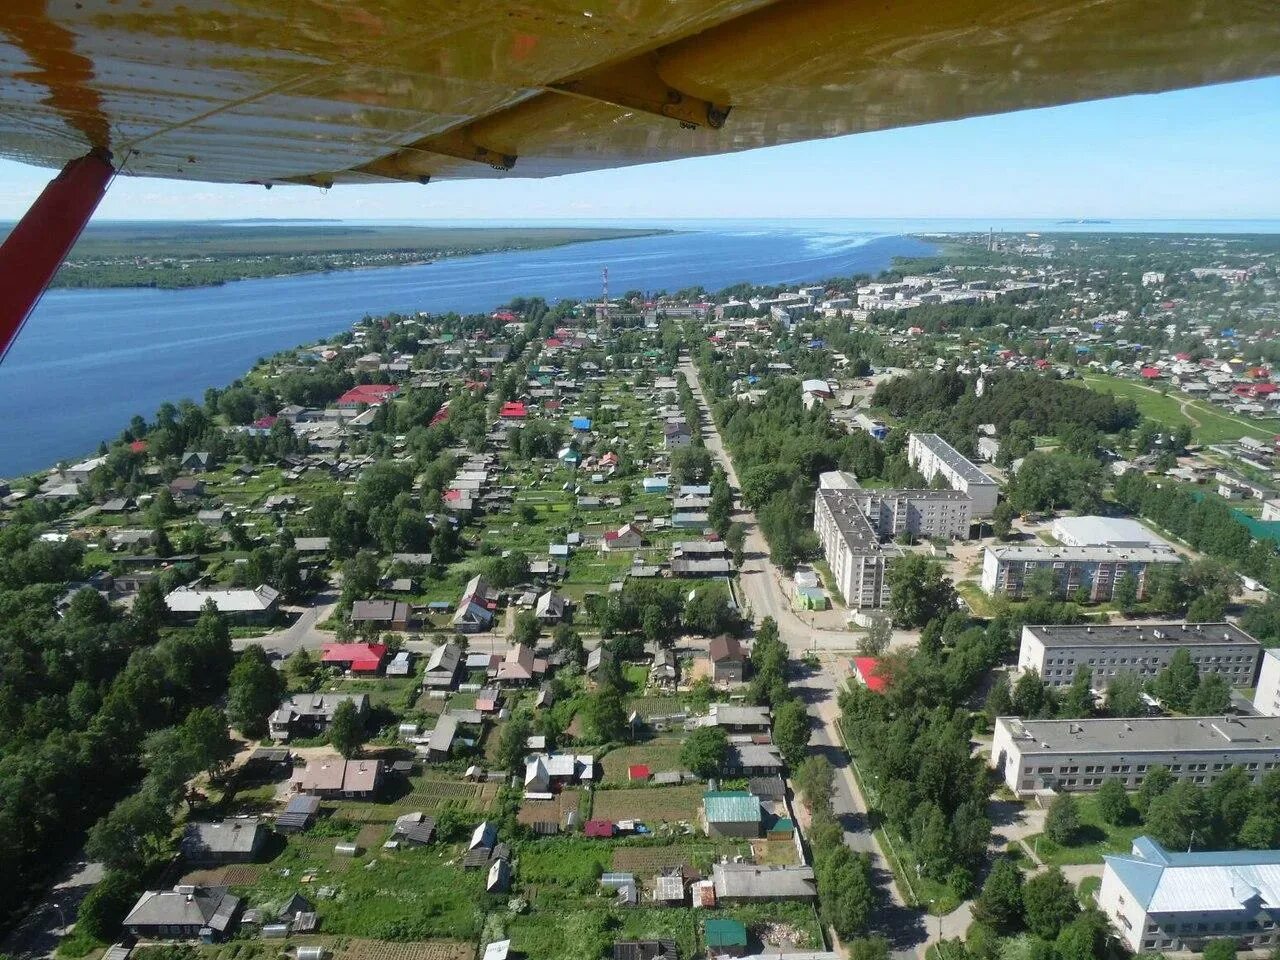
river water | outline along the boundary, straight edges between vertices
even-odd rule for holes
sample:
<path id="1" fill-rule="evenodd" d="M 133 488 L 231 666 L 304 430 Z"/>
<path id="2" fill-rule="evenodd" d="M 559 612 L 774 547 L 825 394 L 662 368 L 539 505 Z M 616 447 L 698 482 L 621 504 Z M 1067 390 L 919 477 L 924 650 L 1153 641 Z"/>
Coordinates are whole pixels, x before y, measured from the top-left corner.
<path id="1" fill-rule="evenodd" d="M 160 403 L 188 397 L 199 400 L 207 387 L 225 385 L 247 371 L 257 358 L 342 331 L 365 315 L 392 312 L 482 312 L 521 294 L 555 300 L 599 295 L 602 266 L 609 268 L 610 292 L 674 290 L 699 284 L 713 291 L 744 280 L 760 283 L 800 282 L 884 269 L 895 256 L 929 253 L 931 246 L 910 237 L 818 223 L 810 226 L 742 225 L 691 228 L 688 232 L 576 244 L 544 250 L 447 259 L 435 263 L 234 282 L 220 286 L 178 290 L 128 289 L 50 291 L 38 306 L 0 369 L 0 476 L 13 476 L 90 454 L 102 439 L 116 436 L 135 412 L 150 418 Z"/>
<path id="2" fill-rule="evenodd" d="M 610 292 L 675 290 L 699 284 L 713 291 L 744 280 L 762 284 L 811 281 L 856 273 L 875 273 L 889 266 L 894 256 L 928 254 L 932 246 L 910 235 L 968 232 L 1122 232 L 1216 234 L 1280 232 L 1280 221 L 1246 220 L 1068 222 L 1024 219 L 1020 220 L 871 220 L 626 222 L 576 221 L 579 226 L 673 227 L 679 233 L 578 244 L 545 250 L 458 258 L 430 264 L 236 282 L 221 286 L 172 291 L 144 289 L 56 290 L 44 296 L 0 370 L 0 476 L 12 476 L 92 453 L 101 439 L 116 436 L 135 412 L 150 418 L 161 401 L 201 397 L 206 387 L 226 384 L 246 372 L 257 358 L 341 331 L 365 315 L 394 311 L 481 312 L 522 294 L 555 300 L 599 295 L 601 267 L 609 267 Z"/>

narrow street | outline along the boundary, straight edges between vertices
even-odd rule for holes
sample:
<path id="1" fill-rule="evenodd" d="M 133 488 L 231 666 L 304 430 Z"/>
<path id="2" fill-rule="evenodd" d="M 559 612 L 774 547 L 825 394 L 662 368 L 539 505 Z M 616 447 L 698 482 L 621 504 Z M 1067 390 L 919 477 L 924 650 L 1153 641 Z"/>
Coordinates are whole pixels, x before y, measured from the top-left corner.
<path id="1" fill-rule="evenodd" d="M 838 730 L 839 658 L 829 651 L 843 651 L 846 656 L 856 647 L 856 633 L 818 630 L 805 623 L 792 610 L 781 585 L 781 574 L 769 559 L 768 547 L 751 512 L 741 508 L 733 518 L 746 528 L 745 559 L 740 575 L 742 593 L 756 619 L 771 616 L 778 625 L 780 635 L 797 659 L 810 650 L 818 649 L 822 668 L 809 670 L 793 684 L 814 722 L 810 751 L 828 758 L 836 774 L 833 809 L 844 830 L 845 841 L 852 850 L 869 856 L 874 883 L 885 892 L 872 919 L 872 931 L 887 938 L 896 957 L 921 957 L 930 937 L 924 912 L 907 906 L 893 878 L 892 872 L 869 825 L 866 804 L 852 772 Z M 701 435 L 707 449 L 722 467 L 734 488 L 739 488 L 736 470 L 714 423 L 694 364 L 683 357 L 677 370 L 684 375 L 698 403 L 702 418 Z M 937 921 L 930 922 L 929 929 L 936 929 Z"/>

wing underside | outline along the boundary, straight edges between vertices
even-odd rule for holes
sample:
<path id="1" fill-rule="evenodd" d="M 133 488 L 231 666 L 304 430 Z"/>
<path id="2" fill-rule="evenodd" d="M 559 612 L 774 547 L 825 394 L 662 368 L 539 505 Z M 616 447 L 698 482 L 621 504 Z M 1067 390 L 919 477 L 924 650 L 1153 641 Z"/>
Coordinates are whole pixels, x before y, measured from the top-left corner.
<path id="1" fill-rule="evenodd" d="M 56 167 L 94 147 L 108 149 L 129 174 L 208 181 L 316 184 L 510 176 L 539 177 L 723 152 L 1126 94 L 1155 92 L 1280 73 L 1280 6 L 1272 0 L 1029 0 L 524 0 L 186 0 L 3 0 L 0 4 L 0 156 Z"/>

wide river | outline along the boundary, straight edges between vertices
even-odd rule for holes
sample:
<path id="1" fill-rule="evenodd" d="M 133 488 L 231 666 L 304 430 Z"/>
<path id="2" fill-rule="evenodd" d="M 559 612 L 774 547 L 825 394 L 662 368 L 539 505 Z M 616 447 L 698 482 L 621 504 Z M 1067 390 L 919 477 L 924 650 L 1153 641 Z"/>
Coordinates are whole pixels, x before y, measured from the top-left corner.
<path id="1" fill-rule="evenodd" d="M 431 264 L 237 282 L 222 286 L 175 291 L 136 289 L 51 291 L 39 304 L 0 370 L 0 476 L 12 476 L 90 454 L 102 439 L 116 436 L 135 412 L 150 418 L 162 401 L 201 397 L 208 386 L 223 386 L 246 372 L 257 358 L 337 333 L 366 315 L 394 311 L 485 312 L 517 295 L 541 296 L 549 300 L 598 296 L 601 268 L 608 266 L 611 292 L 675 290 L 697 284 L 714 291 L 738 282 L 791 283 L 883 270 L 895 256 L 925 254 L 933 248 L 910 235 L 964 232 L 1138 232 L 1215 234 L 1280 232 L 1279 221 L 1133 221 L 983 220 L 876 220 L 621 222 L 577 221 L 579 226 L 673 227 L 679 233 L 571 245 L 552 249 L 451 259 Z"/>
<path id="2" fill-rule="evenodd" d="M 809 281 L 887 268 L 894 256 L 930 253 L 931 246 L 910 237 L 818 224 L 793 228 L 734 226 L 646 237 L 583 243 L 543 250 L 448 259 L 428 264 L 234 282 L 222 286 L 168 291 L 148 289 L 53 290 L 42 299 L 0 370 L 0 476 L 14 476 L 92 453 L 102 439 L 116 436 L 136 412 L 150 419 L 160 403 L 188 397 L 199 400 L 208 386 L 224 385 L 245 373 L 258 358 L 339 332 L 366 315 L 394 311 L 485 312 L 518 295 L 541 296 L 549 300 L 599 295 L 602 267 L 609 267 L 610 292 L 675 290 L 698 284 L 714 291 L 738 282 L 775 283 Z"/>

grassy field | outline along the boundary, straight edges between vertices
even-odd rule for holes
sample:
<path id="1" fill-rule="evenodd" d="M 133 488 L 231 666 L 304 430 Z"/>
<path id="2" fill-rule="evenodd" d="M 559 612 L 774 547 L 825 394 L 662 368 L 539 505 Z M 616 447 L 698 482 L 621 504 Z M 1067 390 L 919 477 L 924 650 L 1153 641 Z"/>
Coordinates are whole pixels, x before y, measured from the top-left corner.
<path id="1" fill-rule="evenodd" d="M 1040 833 L 1025 840 L 1044 862 L 1053 865 L 1063 865 L 1101 863 L 1104 854 L 1127 853 L 1131 848 L 1133 839 L 1143 831 L 1141 825 L 1135 822 L 1117 827 L 1103 821 L 1097 809 L 1094 795 L 1080 795 L 1077 800 L 1081 826 L 1075 842 L 1070 846 L 1061 846 Z"/>
<path id="2" fill-rule="evenodd" d="M 1082 380 L 1090 389 L 1133 400 L 1145 417 L 1171 428 L 1175 428 L 1184 424 L 1191 425 L 1195 441 L 1202 444 L 1212 444 L 1247 436 L 1268 439 L 1275 435 L 1280 423 L 1269 425 L 1265 422 L 1220 411 L 1203 401 L 1191 399 L 1171 389 L 1168 394 L 1161 394 L 1158 390 L 1136 382 L 1097 374 L 1088 374 Z"/>
<path id="3" fill-rule="evenodd" d="M 675 738 L 654 740 L 648 743 L 620 748 L 609 753 L 602 759 L 603 775 L 602 783 L 606 786 L 615 786 L 628 784 L 628 767 L 637 764 L 646 764 L 653 773 L 680 769 L 680 754 L 683 742 Z"/>
<path id="4" fill-rule="evenodd" d="M 695 821 L 705 787 L 699 784 L 678 787 L 621 789 L 597 791 L 593 806 L 593 816 L 599 819 L 615 820 L 632 818 L 642 820 L 652 828 L 657 823 L 663 821 Z"/>

